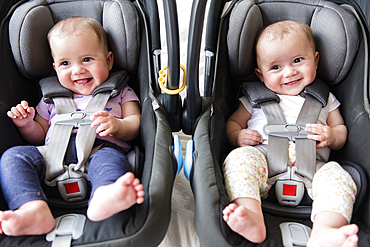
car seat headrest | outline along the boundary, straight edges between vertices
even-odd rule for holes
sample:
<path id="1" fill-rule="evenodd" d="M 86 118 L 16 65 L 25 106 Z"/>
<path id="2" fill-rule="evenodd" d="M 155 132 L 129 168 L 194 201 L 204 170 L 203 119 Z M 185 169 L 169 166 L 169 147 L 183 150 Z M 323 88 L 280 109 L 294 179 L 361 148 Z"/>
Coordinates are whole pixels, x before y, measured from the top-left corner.
<path id="1" fill-rule="evenodd" d="M 343 8 L 333 3 L 320 0 L 294 0 L 290 1 L 264 0 L 244 0 L 236 3 L 230 15 L 229 28 L 227 39 L 229 66 L 230 73 L 235 78 L 242 79 L 253 73 L 256 66 L 254 54 L 254 49 L 255 39 L 259 31 L 264 27 L 275 22 L 285 20 L 291 20 L 303 22 L 310 26 L 313 32 L 315 38 L 316 46 L 320 56 L 317 74 L 319 78 L 331 84 L 336 84 L 343 80 L 347 75 L 351 67 L 358 49 L 359 41 L 359 31 L 355 17 Z"/>
<path id="2" fill-rule="evenodd" d="M 110 50 L 114 53 L 114 69 L 124 69 L 130 73 L 134 73 L 137 67 L 140 42 L 140 24 L 136 9 L 130 1 L 105 1 L 101 0 L 91 1 L 45 0 L 38 0 L 25 3 L 16 9 L 9 22 L 9 36 L 12 52 L 16 63 L 20 72 L 27 78 L 42 78 L 54 74 L 52 65 L 53 61 L 50 53 L 50 49 L 47 40 L 47 33 L 55 23 L 62 19 L 73 16 L 81 16 L 90 17 L 95 19 L 102 24 L 106 32 Z"/>

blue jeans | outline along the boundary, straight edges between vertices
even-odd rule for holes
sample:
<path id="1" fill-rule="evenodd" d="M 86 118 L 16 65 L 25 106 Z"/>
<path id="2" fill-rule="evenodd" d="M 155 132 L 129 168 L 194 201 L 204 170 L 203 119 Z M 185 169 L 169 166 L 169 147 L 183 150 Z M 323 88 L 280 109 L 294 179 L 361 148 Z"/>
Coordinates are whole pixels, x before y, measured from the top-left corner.
<path id="1" fill-rule="evenodd" d="M 46 167 L 43 157 L 36 147 L 32 146 L 18 146 L 8 149 L 2 156 L 0 162 L 0 184 L 6 201 L 10 210 L 14 210 L 27 202 L 35 200 L 42 200 L 47 201 L 46 196 L 60 197 L 57 187 L 49 187 L 44 182 Z M 92 188 L 90 198 L 98 187 L 114 183 L 120 177 L 127 172 L 131 170 L 125 155 L 116 148 L 108 147 L 103 147 L 90 157 L 88 170 L 88 174 Z M 77 163 L 77 158 L 75 144 L 75 138 L 72 136 L 65 156 L 65 164 Z"/>

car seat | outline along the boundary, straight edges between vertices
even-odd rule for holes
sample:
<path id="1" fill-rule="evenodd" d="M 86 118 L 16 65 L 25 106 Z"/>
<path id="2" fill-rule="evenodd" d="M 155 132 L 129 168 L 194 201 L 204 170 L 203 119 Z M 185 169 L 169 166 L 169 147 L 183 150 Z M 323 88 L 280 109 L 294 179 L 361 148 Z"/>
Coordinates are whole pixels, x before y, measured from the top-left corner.
<path id="1" fill-rule="evenodd" d="M 134 89 L 140 100 L 141 114 L 140 136 L 132 143 L 134 172 L 144 186 L 145 195 L 143 204 L 133 206 L 101 222 L 86 221 L 84 230 L 71 234 L 82 235 L 77 239 L 73 239 L 71 246 L 157 246 L 164 237 L 170 221 L 172 188 L 177 168 L 177 164 L 174 152 L 174 143 L 167 113 L 158 98 L 162 93 L 156 89 L 157 85 L 156 79 L 158 71 L 154 65 L 154 60 L 160 61 L 160 43 L 158 10 L 156 1 L 102 0 L 73 1 L 65 0 L 36 0 L 34 1 L 20 1 L 11 7 L 2 21 L 1 28 L 0 105 L 1 136 L 0 155 L 9 147 L 27 144 L 5 113 L 23 99 L 35 106 L 41 98 L 40 89 L 38 83 L 40 79 L 54 74 L 50 52 L 46 37 L 47 32 L 57 21 L 72 16 L 83 16 L 95 18 L 102 24 L 106 31 L 109 45 L 115 56 L 113 71 L 125 69 L 130 77 L 128 84 Z M 68 213 L 86 214 L 87 201 L 68 203 L 60 199 L 47 198 L 54 217 L 58 217 Z M 51 246 L 44 236 L 32 236 L 10 237 L 0 234 L 0 246 Z M 1 193 L 0 198 L 0 210 L 6 210 L 7 206 Z M 177 28 L 177 22 L 173 22 L 171 28 Z M 166 19 L 166 24 L 170 26 L 171 20 Z M 179 49 L 174 42 L 173 49 Z M 65 234 L 61 228 L 60 235 Z"/>
<path id="2" fill-rule="evenodd" d="M 370 217 L 367 211 L 370 201 L 366 194 L 368 190 L 367 181 L 370 169 L 367 154 L 370 147 L 366 135 L 370 130 L 368 90 L 368 38 L 369 30 L 362 11 L 355 1 L 293 0 L 243 0 L 231 1 L 215 0 L 210 3 L 206 32 L 204 91 L 203 97 L 199 94 L 198 71 L 200 42 L 206 1 L 193 1 L 192 20 L 199 20 L 190 23 L 189 39 L 194 39 L 188 49 L 188 86 L 186 115 L 189 119 L 184 119 L 183 132 L 192 133 L 193 140 L 188 143 L 185 158 L 184 171 L 191 184 L 195 200 L 195 226 L 202 246 L 305 246 L 312 224 L 309 218 L 311 209 L 309 201 L 296 207 L 283 207 L 278 204 L 274 196 L 270 194 L 268 200 L 264 200 L 262 204 L 267 231 L 267 238 L 262 244 L 253 244 L 232 231 L 222 219 L 222 211 L 230 202 L 226 192 L 222 170 L 223 160 L 232 149 L 226 137 L 225 123 L 228 118 L 237 108 L 240 95 L 239 87 L 244 82 L 252 82 L 258 80 L 253 71 L 256 66 L 253 56 L 254 40 L 259 30 L 271 23 L 283 20 L 294 20 L 303 22 L 312 27 L 320 57 L 317 77 L 329 83 L 330 89 L 341 103 L 340 109 L 349 133 L 346 145 L 340 151 L 332 151 L 330 159 L 338 161 L 353 177 L 359 190 L 356 199 L 352 221 L 359 226 L 359 246 L 369 246 L 369 237 Z M 286 224 L 279 226 L 283 222 L 295 222 L 290 231 L 303 233 L 302 237 L 286 236 L 279 228 L 286 228 Z"/>

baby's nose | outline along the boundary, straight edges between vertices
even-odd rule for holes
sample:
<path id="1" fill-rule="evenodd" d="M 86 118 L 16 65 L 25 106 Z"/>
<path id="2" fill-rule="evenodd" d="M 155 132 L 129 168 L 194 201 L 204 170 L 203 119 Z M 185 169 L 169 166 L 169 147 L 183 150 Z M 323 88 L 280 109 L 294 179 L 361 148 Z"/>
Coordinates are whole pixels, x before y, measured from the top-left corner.
<path id="1" fill-rule="evenodd" d="M 286 77 L 292 76 L 296 74 L 298 72 L 295 70 L 296 69 L 290 66 L 286 66 L 284 69 L 284 71 L 283 76 Z"/>
<path id="2" fill-rule="evenodd" d="M 84 73 L 86 71 L 84 67 L 81 65 L 76 64 L 76 65 L 73 66 L 73 74 L 77 74 Z"/>

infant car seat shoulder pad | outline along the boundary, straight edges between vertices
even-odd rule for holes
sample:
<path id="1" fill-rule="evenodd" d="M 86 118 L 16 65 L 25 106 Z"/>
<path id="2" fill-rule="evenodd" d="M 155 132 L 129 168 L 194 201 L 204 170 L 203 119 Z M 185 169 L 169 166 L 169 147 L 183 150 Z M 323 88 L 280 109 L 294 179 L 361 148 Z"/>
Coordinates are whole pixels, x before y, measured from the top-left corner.
<path id="1" fill-rule="evenodd" d="M 264 83 L 259 81 L 253 82 L 244 82 L 241 86 L 241 91 L 244 96 L 246 96 L 252 107 L 256 108 L 260 108 L 260 104 L 271 101 L 275 101 L 279 103 L 280 100 L 276 93 L 267 88 Z M 310 85 L 306 86 L 299 96 L 306 98 L 306 95 L 310 95 L 316 99 L 325 107 L 327 103 L 327 101 L 329 94 L 329 89 L 328 85 L 319 79 L 315 79 Z"/>
<path id="2" fill-rule="evenodd" d="M 43 79 L 39 82 L 42 92 L 45 103 L 53 104 L 53 98 L 58 97 L 62 97 L 73 98 L 73 92 L 66 88 L 61 85 L 56 76 L 51 76 L 53 77 L 48 77 Z M 111 98 L 118 96 L 121 91 L 128 82 L 129 78 L 127 71 L 124 70 L 120 71 L 111 73 L 107 81 L 97 87 L 94 91 L 92 95 L 95 96 L 99 93 L 106 92 L 111 92 Z"/>
<path id="3" fill-rule="evenodd" d="M 53 102 L 52 98 L 56 97 L 60 97 L 73 98 L 73 92 L 66 88 L 61 85 L 58 80 L 56 76 L 52 76 L 43 79 L 39 82 L 45 103 L 52 104 L 53 104 Z"/>
<path id="4" fill-rule="evenodd" d="M 111 93 L 110 97 L 113 98 L 119 95 L 123 88 L 126 86 L 129 79 L 128 72 L 124 70 L 122 70 L 117 72 L 111 73 L 111 74 L 107 81 L 97 87 L 94 91 L 92 95 L 95 96 L 99 93 L 107 92 L 111 92 Z"/>
<path id="5" fill-rule="evenodd" d="M 256 82 L 244 82 L 241 86 L 241 90 L 244 96 L 246 96 L 252 107 L 256 108 L 260 108 L 260 104 L 266 102 L 273 101 L 280 102 L 280 98 L 272 91 L 265 86 L 263 82 L 259 81 L 254 81 Z"/>
<path id="6" fill-rule="evenodd" d="M 328 84 L 318 79 L 315 79 L 312 83 L 305 87 L 305 89 L 299 94 L 303 97 L 306 98 L 306 95 L 309 95 L 313 97 L 321 103 L 323 107 L 325 107 L 327 103 L 327 100 L 329 96 L 330 90 Z"/>

